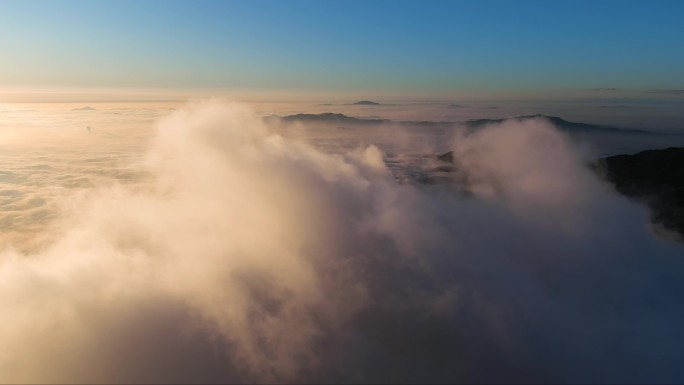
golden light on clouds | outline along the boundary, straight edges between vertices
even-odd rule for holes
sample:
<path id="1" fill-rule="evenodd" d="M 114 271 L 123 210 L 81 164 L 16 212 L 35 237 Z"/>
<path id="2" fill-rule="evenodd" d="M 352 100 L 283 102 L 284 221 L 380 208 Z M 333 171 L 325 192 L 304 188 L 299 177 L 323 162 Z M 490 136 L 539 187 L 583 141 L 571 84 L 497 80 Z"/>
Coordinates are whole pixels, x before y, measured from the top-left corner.
<path id="1" fill-rule="evenodd" d="M 4 110 L 0 135 L 0 309 L 0 382 L 22 383 L 105 382 L 384 382 L 394 379 L 526 379 L 643 378 L 674 370 L 678 363 L 662 361 L 662 352 L 677 358 L 680 314 L 667 304 L 678 303 L 678 294 L 668 290 L 679 283 L 681 247 L 655 238 L 645 227 L 645 211 L 616 194 L 583 165 L 588 156 L 544 118 L 502 122 L 473 134 L 461 129 L 448 133 L 431 128 L 413 129 L 391 123 L 355 129 L 333 122 L 325 127 L 265 120 L 250 107 L 213 100 L 173 109 L 142 105 L 80 107 L 36 111 Z M 423 185 L 419 175 L 441 173 L 446 165 L 431 155 L 450 147 L 460 169 L 450 183 Z M 620 362 L 639 356 L 639 372 L 625 371 Z M 601 373 L 578 369 L 598 360 L 604 365 Z M 625 338 L 604 332 L 616 328 L 638 338 Z M 648 317 L 656 297 L 662 317 Z M 537 372 L 540 366 L 555 370 Z"/>

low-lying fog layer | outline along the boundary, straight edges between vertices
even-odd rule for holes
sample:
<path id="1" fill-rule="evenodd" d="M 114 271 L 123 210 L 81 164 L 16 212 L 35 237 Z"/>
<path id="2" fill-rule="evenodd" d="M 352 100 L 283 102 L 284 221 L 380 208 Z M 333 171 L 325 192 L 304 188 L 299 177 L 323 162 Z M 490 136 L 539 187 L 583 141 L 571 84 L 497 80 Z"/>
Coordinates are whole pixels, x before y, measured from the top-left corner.
<path id="1" fill-rule="evenodd" d="M 453 149 L 460 168 L 468 175 L 468 195 L 447 184 L 399 183 L 385 161 L 387 149 L 372 144 L 343 151 L 323 151 L 267 125 L 246 106 L 207 101 L 181 109 L 160 119 L 150 140 L 144 130 L 94 127 L 63 127 L 57 141 L 50 126 L 5 131 L 0 172 L 2 191 L 0 275 L 0 382 L 536 382 L 683 382 L 680 353 L 684 335 L 683 246 L 655 238 L 649 229 L 647 211 L 615 193 L 584 166 L 591 157 L 542 119 L 493 125 L 469 135 L 442 135 L 435 148 L 425 141 L 413 153 Z M 23 134 L 47 129 L 44 137 Z M 401 153 L 390 160 L 401 169 Z M 410 148 L 411 138 L 398 148 Z"/>

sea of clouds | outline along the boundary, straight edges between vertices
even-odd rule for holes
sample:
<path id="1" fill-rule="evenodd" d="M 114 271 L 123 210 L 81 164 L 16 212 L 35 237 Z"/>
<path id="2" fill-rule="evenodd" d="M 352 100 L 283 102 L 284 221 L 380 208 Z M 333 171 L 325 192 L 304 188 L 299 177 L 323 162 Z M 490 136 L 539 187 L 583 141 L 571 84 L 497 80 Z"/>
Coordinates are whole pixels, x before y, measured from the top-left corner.
<path id="1" fill-rule="evenodd" d="M 126 132 L 85 132 L 82 125 L 57 146 L 52 140 L 30 153 L 20 151 L 25 140 L 15 134 L 2 148 L 2 246 L 0 258 L 0 383 L 148 382 L 683 382 L 680 350 L 684 339 L 684 247 L 653 236 L 645 209 L 620 196 L 586 167 L 588 156 L 546 121 L 506 122 L 469 134 L 453 134 L 447 143 L 468 181 L 468 193 L 451 184 L 427 185 L 399 182 L 385 162 L 386 152 L 373 144 L 335 153 L 283 134 L 244 105 L 212 101 L 192 104 L 159 119 L 151 136 Z M 91 135 L 109 139 L 92 145 Z M 69 174 L 75 185 L 58 182 Z"/>

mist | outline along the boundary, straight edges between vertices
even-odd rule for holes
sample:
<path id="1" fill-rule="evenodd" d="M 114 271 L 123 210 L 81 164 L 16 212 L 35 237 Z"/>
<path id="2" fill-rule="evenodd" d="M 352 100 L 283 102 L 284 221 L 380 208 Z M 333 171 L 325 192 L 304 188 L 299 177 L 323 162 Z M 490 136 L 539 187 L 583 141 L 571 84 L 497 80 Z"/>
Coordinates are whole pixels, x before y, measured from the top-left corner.
<path id="1" fill-rule="evenodd" d="M 457 132 L 414 149 L 397 130 L 393 150 L 436 154 L 446 148 L 453 150 L 461 179 L 433 186 L 398 181 L 388 161 L 387 147 L 372 143 L 326 152 L 298 135 L 283 135 L 283 127 L 272 127 L 248 106 L 214 100 L 190 104 L 157 120 L 152 134 L 128 136 L 94 126 L 93 133 L 116 147 L 97 147 L 117 161 L 96 174 L 114 177 L 51 192 L 50 223 L 31 228 L 39 218 L 23 217 L 22 235 L 3 242 L 0 257 L 0 383 L 275 382 L 684 382 L 679 356 L 684 335 L 683 246 L 654 236 L 646 209 L 622 197 L 585 166 L 594 155 L 543 120 L 509 121 L 471 133 Z M 64 139 L 72 150 L 90 145 L 77 135 Z M 126 148 L 142 144 L 139 156 L 125 158 Z M 35 185 L 19 181 L 27 190 L 15 188 L 22 197 Z M 70 168 L 73 178 L 93 168 Z"/>

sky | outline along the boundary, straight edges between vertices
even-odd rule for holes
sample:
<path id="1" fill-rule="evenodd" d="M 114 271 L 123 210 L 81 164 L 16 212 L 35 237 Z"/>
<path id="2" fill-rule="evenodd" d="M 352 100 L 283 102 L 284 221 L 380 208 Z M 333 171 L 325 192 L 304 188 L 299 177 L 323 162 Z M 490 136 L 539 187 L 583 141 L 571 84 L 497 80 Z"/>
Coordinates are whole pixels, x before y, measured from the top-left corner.
<path id="1" fill-rule="evenodd" d="M 484 98 L 539 97 L 582 97 L 639 95 L 649 98 L 682 97 L 684 86 L 684 25 L 679 18 L 684 10 L 682 1 L 584 1 L 562 2 L 534 1 L 465 1 L 421 2 L 383 1 L 65 1 L 1 0 L 0 5 L 0 84 L 1 94 L 44 91 L 52 89 L 95 92 L 128 89 L 146 90 L 154 94 L 222 90 L 249 93 L 291 94 L 384 95 L 403 98 L 413 95 L 428 99 L 463 93 Z"/>

